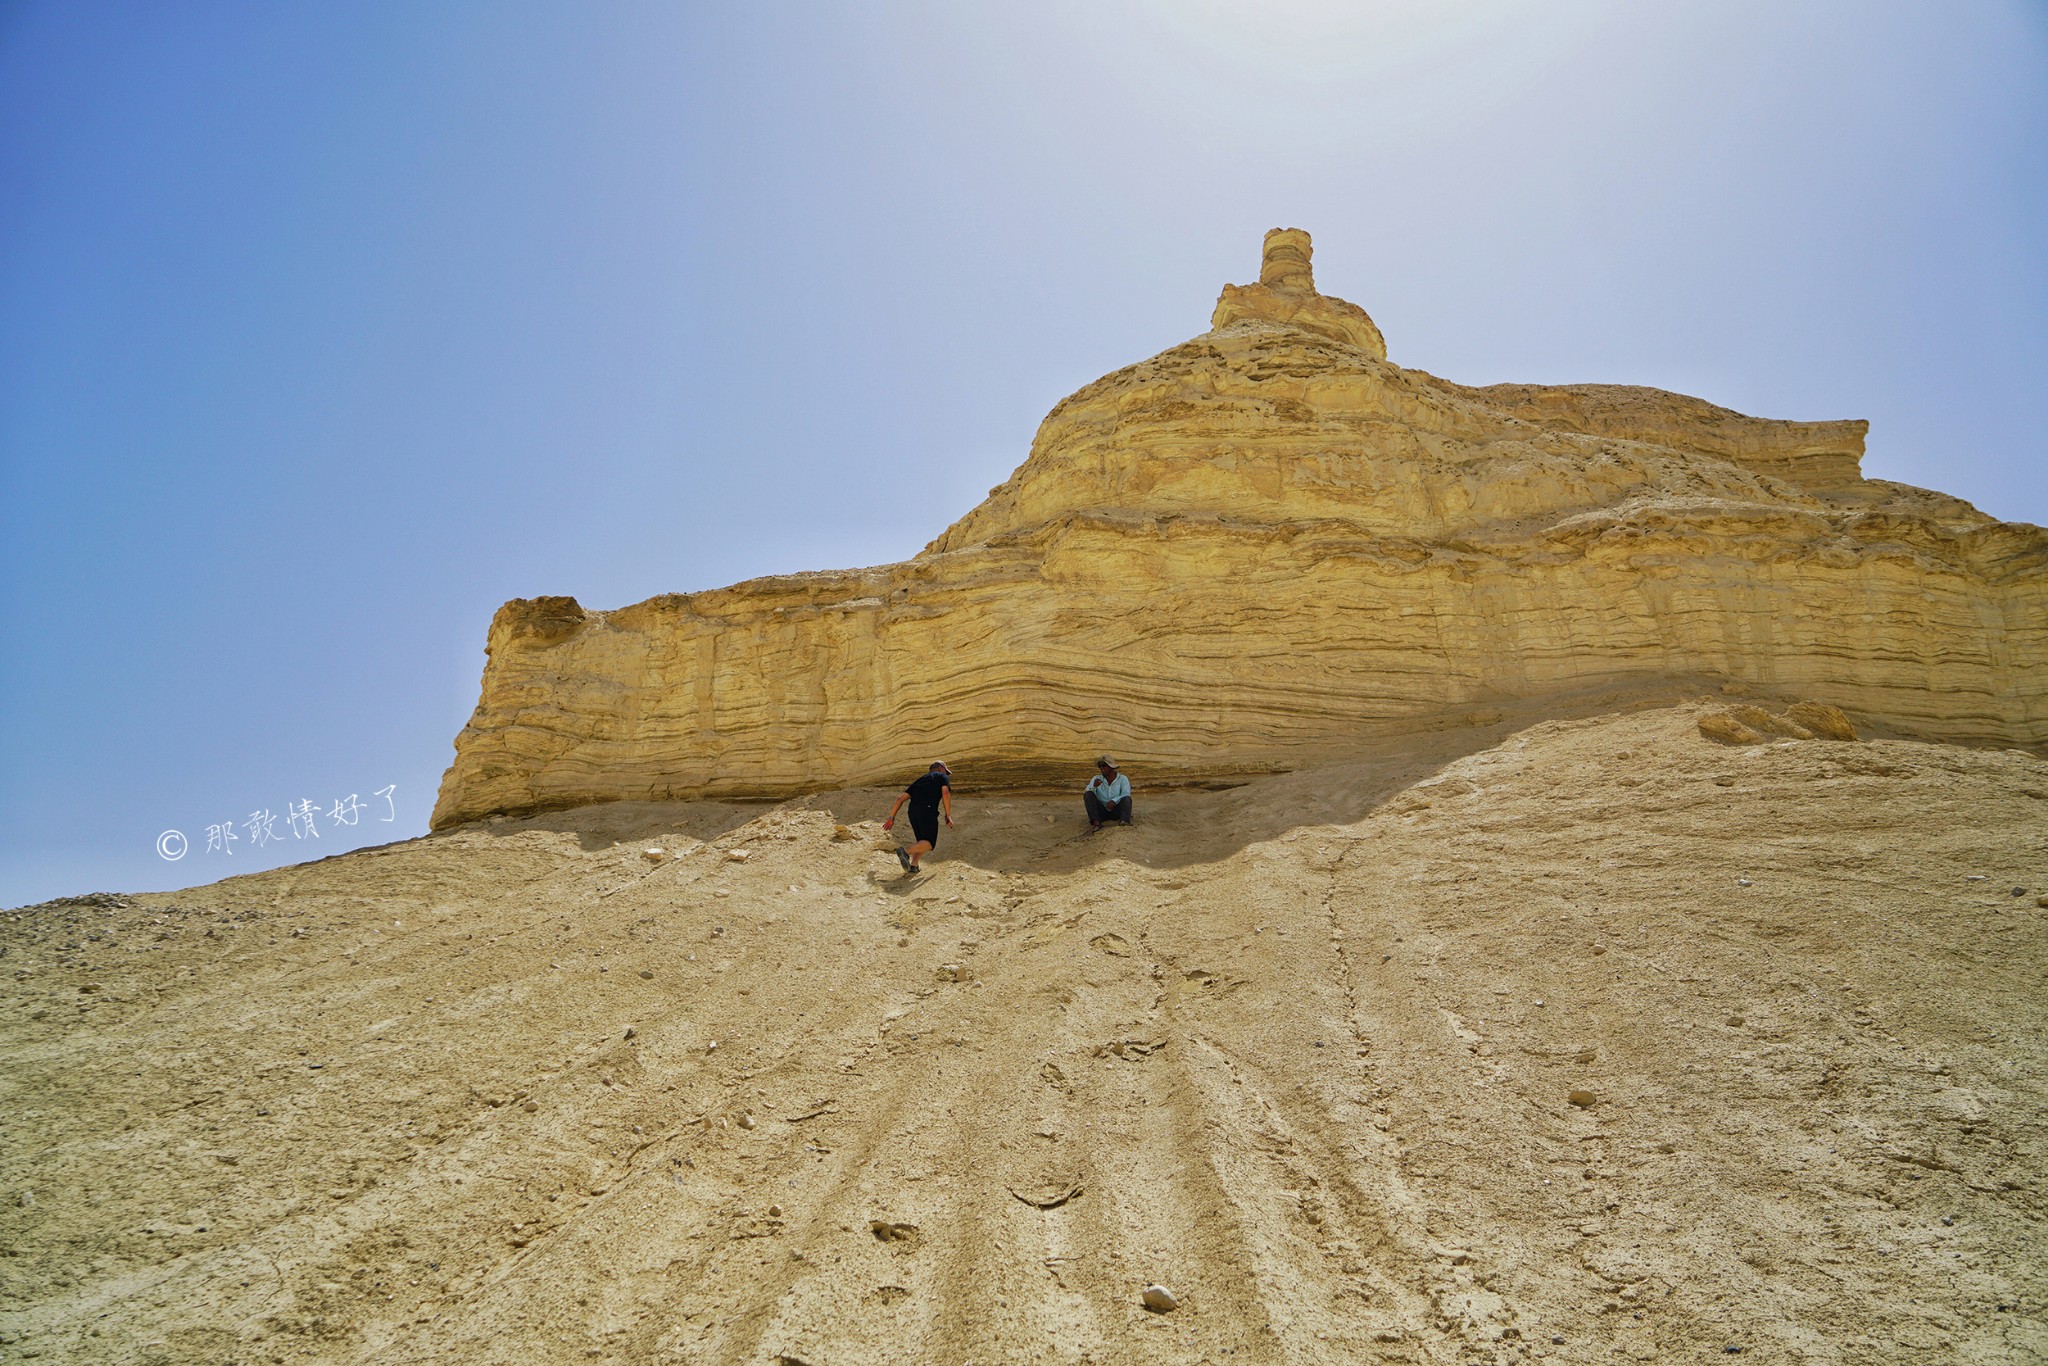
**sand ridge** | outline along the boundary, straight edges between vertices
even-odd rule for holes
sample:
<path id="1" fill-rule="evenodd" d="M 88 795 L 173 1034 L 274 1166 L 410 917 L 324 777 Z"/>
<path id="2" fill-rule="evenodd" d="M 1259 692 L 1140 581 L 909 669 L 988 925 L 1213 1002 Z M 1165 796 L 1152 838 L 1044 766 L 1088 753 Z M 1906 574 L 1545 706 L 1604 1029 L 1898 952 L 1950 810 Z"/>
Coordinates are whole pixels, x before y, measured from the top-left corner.
<path id="1" fill-rule="evenodd" d="M 2048 1358 L 2048 1046 L 2048 763 L 2026 754 L 1888 740 L 1719 747 L 1698 734 L 1709 702 L 1390 742 L 1381 758 L 1204 793 L 1149 793 L 1136 757 L 1140 824 L 1084 836 L 1077 797 L 976 796 L 971 772 L 929 873 L 907 882 L 878 844 L 887 791 L 844 792 L 777 805 L 619 804 L 492 822 L 184 892 L 50 904 L 1 917 L 0 1344 L 9 1358 L 88 1362 L 1398 1362 L 1680 1360 L 2007 1362 Z M 1153 1314 L 1138 1297 L 1155 1280 L 1181 1303 Z"/>

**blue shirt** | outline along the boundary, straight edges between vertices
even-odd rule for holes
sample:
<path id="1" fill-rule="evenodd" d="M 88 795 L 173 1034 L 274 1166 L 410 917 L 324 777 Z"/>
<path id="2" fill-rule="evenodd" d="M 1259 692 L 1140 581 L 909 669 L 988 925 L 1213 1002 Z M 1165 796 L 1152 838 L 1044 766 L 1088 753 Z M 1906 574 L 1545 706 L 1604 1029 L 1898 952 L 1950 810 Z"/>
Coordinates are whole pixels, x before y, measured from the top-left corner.
<path id="1" fill-rule="evenodd" d="M 1107 781 L 1099 774 L 1091 780 L 1087 790 L 1092 791 L 1105 806 L 1114 806 L 1117 802 L 1130 795 L 1131 787 L 1127 777 L 1119 773 L 1113 781 Z"/>

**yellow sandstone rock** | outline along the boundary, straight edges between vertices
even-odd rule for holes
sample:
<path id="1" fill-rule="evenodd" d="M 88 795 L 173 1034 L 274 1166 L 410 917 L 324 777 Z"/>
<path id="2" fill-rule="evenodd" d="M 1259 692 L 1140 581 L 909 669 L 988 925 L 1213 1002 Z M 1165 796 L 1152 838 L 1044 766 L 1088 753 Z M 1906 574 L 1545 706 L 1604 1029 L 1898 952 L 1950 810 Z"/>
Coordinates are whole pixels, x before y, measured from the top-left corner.
<path id="1" fill-rule="evenodd" d="M 1788 708 L 1786 714 L 1788 719 L 1804 727 L 1817 737 L 1841 741 L 1857 741 L 1858 734 L 1850 719 L 1839 709 L 1830 705 L 1801 702 Z"/>
<path id="2" fill-rule="evenodd" d="M 1776 715 L 1758 706 L 1746 705 L 1732 708 L 1729 714 L 1736 722 L 1767 735 L 1777 735 L 1797 739 L 1814 739 L 1814 733 L 1798 723 Z"/>
<path id="3" fill-rule="evenodd" d="M 1354 755 L 1394 732 L 1473 723 L 1573 691 L 1719 681 L 1830 701 L 1902 732 L 1964 742 L 2036 745 L 2048 740 L 2048 534 L 1991 519 L 1958 499 L 1860 476 L 1865 423 L 1764 421 L 1656 389 L 1600 385 L 1467 387 L 1389 363 L 1381 333 L 1361 308 L 1315 291 L 1306 232 L 1269 232 L 1258 284 L 1225 287 L 1208 333 L 1088 385 L 1053 408 L 1014 475 L 910 562 L 862 570 L 791 574 L 599 612 L 560 597 L 508 602 L 491 624 L 480 705 L 461 735 L 432 820 L 437 829 L 492 813 L 624 799 L 785 796 L 831 787 L 899 781 L 942 753 L 974 784 L 1066 782 L 1106 748 L 1147 783 L 1228 778 Z"/>
<path id="4" fill-rule="evenodd" d="M 1715 713 L 1699 718 L 1697 728 L 1702 737 L 1724 744 L 1737 745 L 1761 744 L 1767 736 L 1728 713 Z"/>

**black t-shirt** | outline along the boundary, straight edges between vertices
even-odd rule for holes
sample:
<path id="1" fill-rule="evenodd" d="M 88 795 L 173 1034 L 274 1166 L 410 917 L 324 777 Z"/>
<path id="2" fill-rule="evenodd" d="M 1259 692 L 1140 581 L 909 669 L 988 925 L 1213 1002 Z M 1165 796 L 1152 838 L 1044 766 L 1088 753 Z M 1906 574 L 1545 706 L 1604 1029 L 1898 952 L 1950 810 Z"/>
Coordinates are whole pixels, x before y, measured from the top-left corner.
<path id="1" fill-rule="evenodd" d="M 910 808 L 913 812 L 932 813 L 939 808 L 942 790 L 950 786 L 950 776 L 939 773 L 928 773 L 909 784 L 906 790 L 910 798 Z"/>

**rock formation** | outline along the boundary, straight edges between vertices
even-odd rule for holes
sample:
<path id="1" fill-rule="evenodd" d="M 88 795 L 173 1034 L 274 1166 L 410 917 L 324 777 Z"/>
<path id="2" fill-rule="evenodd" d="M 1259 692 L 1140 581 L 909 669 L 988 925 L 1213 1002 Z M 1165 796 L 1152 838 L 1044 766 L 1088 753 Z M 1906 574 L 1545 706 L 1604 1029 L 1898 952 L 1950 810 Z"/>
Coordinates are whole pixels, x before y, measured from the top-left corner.
<path id="1" fill-rule="evenodd" d="M 2048 533 L 1991 519 L 1957 499 L 1860 475 L 1865 423 L 1765 421 L 1656 389 L 1612 385 L 1467 387 L 1395 365 L 1365 310 L 1315 290 L 1306 232 L 1269 232 L 1258 284 L 1225 287 L 1208 333 L 1088 385 L 1053 408 L 1015 474 L 910 562 L 863 570 L 792 574 L 595 613 L 564 597 L 508 602 L 491 624 L 480 705 L 461 735 L 432 820 L 437 829 L 488 814 L 615 800 L 698 796 L 760 798 L 899 779 L 941 753 L 976 784 L 1067 781 L 1091 753 L 1113 748 L 1146 781 L 1227 779 L 1355 754 L 1390 732 L 1454 724 L 1575 689 L 1718 679 L 1832 705 L 1907 734 L 1972 743 L 2048 743 Z"/>

